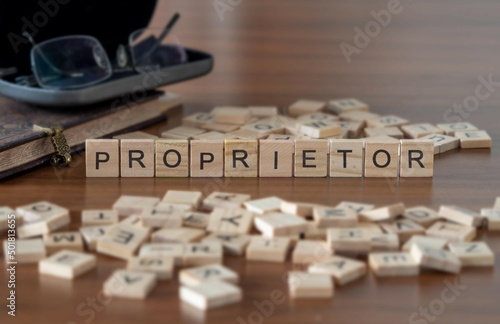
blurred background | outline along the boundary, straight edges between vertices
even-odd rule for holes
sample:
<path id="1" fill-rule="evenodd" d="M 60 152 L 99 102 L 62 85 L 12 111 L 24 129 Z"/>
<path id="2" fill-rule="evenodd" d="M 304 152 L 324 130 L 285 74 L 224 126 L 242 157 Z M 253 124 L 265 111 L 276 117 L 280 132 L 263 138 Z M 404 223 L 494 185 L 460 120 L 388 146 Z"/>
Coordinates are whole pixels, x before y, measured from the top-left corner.
<path id="1" fill-rule="evenodd" d="M 240 0 L 200 1 L 160 0 L 152 23 L 160 25 L 176 10 L 183 15 L 174 32 L 185 46 L 202 49 L 215 55 L 215 67 L 211 74 L 203 78 L 169 87 L 168 90 L 184 94 L 188 102 L 196 105 L 249 104 L 270 104 L 287 105 L 299 98 L 330 99 L 344 97 L 357 97 L 371 104 L 373 110 L 406 108 L 418 110 L 428 106 L 439 110 L 439 118 L 456 103 L 461 104 L 466 96 L 473 94 L 479 77 L 491 74 L 500 81 L 500 63 L 498 55 L 500 49 L 498 12 L 500 12 L 500 2 L 492 0 L 469 1 L 465 0 L 403 0 L 399 1 L 385 0 L 288 0 L 258 1 Z M 355 47 L 356 29 L 364 31 L 366 26 L 372 35 L 364 48 Z M 498 91 L 480 103 L 481 107 L 499 106 L 500 95 Z M 374 24 L 375 16 L 383 16 L 383 11 L 392 13 L 385 27 L 378 23 L 379 29 Z M 348 64 L 340 44 L 353 45 L 356 53 L 350 55 Z"/>

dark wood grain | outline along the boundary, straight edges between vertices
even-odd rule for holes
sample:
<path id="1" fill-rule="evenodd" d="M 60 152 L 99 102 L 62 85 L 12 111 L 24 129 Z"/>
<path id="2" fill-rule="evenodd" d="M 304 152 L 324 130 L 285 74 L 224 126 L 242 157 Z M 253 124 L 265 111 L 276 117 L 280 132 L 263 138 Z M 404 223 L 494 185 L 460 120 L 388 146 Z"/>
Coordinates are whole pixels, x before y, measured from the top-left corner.
<path id="1" fill-rule="evenodd" d="M 479 77 L 492 74 L 494 80 L 500 80 L 499 2 L 491 0 L 401 1 L 403 9 L 348 65 L 339 48 L 341 42 L 353 43 L 354 27 L 362 27 L 372 19 L 370 12 L 387 8 L 387 1 L 278 0 L 272 1 L 243 1 L 220 21 L 211 1 L 161 1 L 153 24 L 160 25 L 176 9 L 183 17 L 175 31 L 185 46 L 203 49 L 215 55 L 215 69 L 209 76 L 167 88 L 185 96 L 185 112 L 208 110 L 220 104 L 269 104 L 283 107 L 300 98 L 327 99 L 354 96 L 370 103 L 372 110 L 382 114 L 397 114 L 416 122 L 447 122 L 446 112 L 474 93 Z M 78 156 L 70 169 L 58 170 L 46 167 L 2 183 L 0 189 L 0 205 L 16 206 L 39 200 L 48 200 L 69 207 L 76 226 L 81 209 L 109 207 L 121 194 L 162 196 L 169 189 L 200 190 L 206 193 L 216 190 L 251 193 L 254 198 L 275 195 L 283 198 L 334 205 L 343 200 L 362 201 L 379 205 L 402 201 L 408 205 L 425 205 L 437 208 L 440 204 L 453 203 L 476 209 L 491 206 L 495 197 L 500 195 L 500 127 L 500 91 L 496 87 L 487 100 L 481 101 L 478 109 L 460 118 L 487 130 L 495 141 L 492 150 L 456 150 L 436 157 L 433 179 L 270 179 L 85 179 L 83 156 Z M 241 273 L 244 298 L 243 303 L 203 313 L 182 305 L 178 298 L 178 284 L 176 280 L 160 284 L 145 302 L 116 299 L 95 314 L 94 323 L 206 321 L 220 323 L 237 323 L 239 317 L 245 319 L 258 309 L 253 303 L 267 300 L 274 290 L 282 291 L 287 298 L 263 322 L 408 323 L 412 313 L 439 300 L 446 281 L 453 283 L 455 276 L 429 272 L 415 278 L 376 279 L 371 275 L 337 290 L 333 300 L 311 301 L 289 300 L 283 276 L 293 265 L 247 262 L 238 258 L 225 258 L 225 264 Z M 12 323 L 84 323 L 91 317 L 78 311 L 79 304 L 97 296 L 103 282 L 114 269 L 124 266 L 124 262 L 99 255 L 98 269 L 72 282 L 38 275 L 36 266 L 19 266 L 17 295 L 18 317 Z M 493 269 L 465 269 L 459 276 L 460 283 L 468 287 L 432 322 L 437 323 L 496 323 L 500 315 L 498 304 L 500 279 L 499 260 Z M 500 254 L 500 235 L 480 232 L 479 239 L 487 240 L 499 258 Z M 175 111 L 167 124 L 158 125 L 146 130 L 155 133 L 179 123 L 180 113 Z M 3 302 L 6 273 L 1 270 Z M 5 324 L 5 309 L 2 305 L 1 322 Z M 260 323 L 257 315 L 252 323 Z"/>

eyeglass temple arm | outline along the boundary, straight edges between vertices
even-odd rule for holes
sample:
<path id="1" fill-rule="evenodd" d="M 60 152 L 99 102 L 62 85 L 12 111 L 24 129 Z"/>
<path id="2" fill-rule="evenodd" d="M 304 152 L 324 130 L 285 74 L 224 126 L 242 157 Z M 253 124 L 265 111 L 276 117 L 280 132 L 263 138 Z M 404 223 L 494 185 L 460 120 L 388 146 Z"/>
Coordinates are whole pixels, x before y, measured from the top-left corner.
<path id="1" fill-rule="evenodd" d="M 163 31 L 158 40 L 158 44 L 159 44 L 166 38 L 170 31 L 174 26 L 180 17 L 180 14 L 176 12 L 167 24 Z"/>
<path id="2" fill-rule="evenodd" d="M 175 13 L 169 21 L 166 26 L 163 30 L 158 39 L 156 43 L 148 52 L 143 54 L 139 59 L 141 59 L 144 57 L 149 55 L 156 50 L 156 49 L 168 35 L 171 30 L 172 30 L 175 24 L 178 20 L 180 18 L 180 14 L 179 13 Z"/>

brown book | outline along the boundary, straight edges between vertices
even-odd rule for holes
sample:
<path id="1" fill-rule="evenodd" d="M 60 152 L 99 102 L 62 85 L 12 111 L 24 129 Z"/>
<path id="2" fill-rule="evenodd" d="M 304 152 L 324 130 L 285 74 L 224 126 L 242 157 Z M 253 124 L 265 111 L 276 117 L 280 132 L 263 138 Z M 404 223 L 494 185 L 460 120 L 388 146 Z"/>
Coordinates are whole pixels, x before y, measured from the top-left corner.
<path id="1" fill-rule="evenodd" d="M 136 130 L 166 119 L 166 112 L 171 108 L 181 105 L 180 96 L 173 94 L 164 94 L 160 92 L 154 92 L 138 103 L 130 102 L 126 104 L 119 104 L 119 99 L 83 108 L 70 108 L 58 109 L 34 106 L 15 101 L 0 96 L 0 179 L 8 177 L 48 162 L 55 153 L 51 138 L 43 128 L 61 127 L 65 138 L 73 153 L 82 150 L 86 139 L 107 137 Z"/>

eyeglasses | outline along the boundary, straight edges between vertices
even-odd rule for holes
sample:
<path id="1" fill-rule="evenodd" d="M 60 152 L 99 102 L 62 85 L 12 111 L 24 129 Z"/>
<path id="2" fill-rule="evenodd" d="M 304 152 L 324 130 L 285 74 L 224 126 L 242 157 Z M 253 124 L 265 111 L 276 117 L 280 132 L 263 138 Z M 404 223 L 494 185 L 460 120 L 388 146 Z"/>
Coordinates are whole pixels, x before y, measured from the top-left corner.
<path id="1" fill-rule="evenodd" d="M 101 43 L 94 37 L 82 35 L 65 36 L 52 39 L 36 44 L 30 34 L 23 34 L 33 45 L 30 55 L 32 70 L 36 84 L 43 88 L 62 90 L 85 88 L 110 78 L 114 73 L 133 70 L 140 73 L 148 72 L 174 65 L 185 63 L 187 59 L 187 53 L 174 36 L 167 37 L 180 16 L 177 12 L 170 20 L 164 29 L 141 29 L 134 32 L 129 36 L 128 45 L 120 45 L 117 50 L 116 61 L 117 66 L 113 67 L 107 53 Z M 27 83 L 25 78 L 21 82 Z"/>

